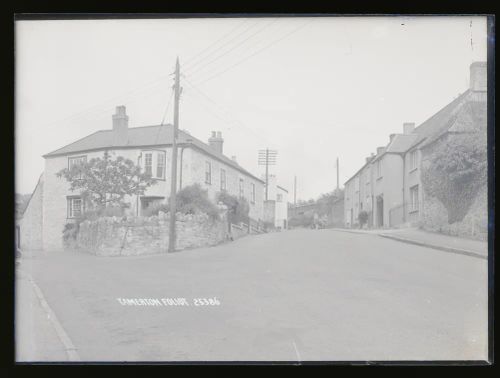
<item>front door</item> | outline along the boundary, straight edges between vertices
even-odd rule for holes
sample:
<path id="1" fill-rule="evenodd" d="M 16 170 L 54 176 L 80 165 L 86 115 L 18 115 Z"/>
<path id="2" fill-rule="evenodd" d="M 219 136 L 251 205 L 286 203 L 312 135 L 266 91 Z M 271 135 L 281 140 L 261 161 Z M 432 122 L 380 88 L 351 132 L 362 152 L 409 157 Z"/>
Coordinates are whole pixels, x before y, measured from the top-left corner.
<path id="1" fill-rule="evenodd" d="M 384 222 L 383 215 L 384 210 L 383 201 L 383 197 L 379 196 L 377 198 L 377 227 L 383 227 Z"/>

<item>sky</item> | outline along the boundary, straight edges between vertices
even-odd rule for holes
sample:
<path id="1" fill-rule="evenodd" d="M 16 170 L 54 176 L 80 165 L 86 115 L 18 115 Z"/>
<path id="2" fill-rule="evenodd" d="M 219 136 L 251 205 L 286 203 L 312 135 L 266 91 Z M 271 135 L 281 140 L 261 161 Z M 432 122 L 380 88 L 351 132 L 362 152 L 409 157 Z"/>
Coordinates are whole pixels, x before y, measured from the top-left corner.
<path id="1" fill-rule="evenodd" d="M 339 159 L 340 186 L 352 176 L 377 147 L 387 145 L 390 133 L 402 133 L 403 122 L 415 122 L 417 126 L 466 90 L 469 84 L 469 66 L 474 61 L 486 61 L 487 26 L 485 17 L 455 16 L 451 17 L 357 17 L 239 18 L 134 20 L 97 20 L 15 21 L 16 90 L 16 192 L 25 194 L 33 191 L 44 166 L 43 155 L 99 130 L 111 129 L 114 110 L 117 105 L 126 105 L 130 127 L 173 123 L 172 85 L 175 60 L 179 57 L 181 72 L 180 128 L 206 142 L 212 131 L 221 131 L 224 139 L 224 153 L 230 157 L 234 155 L 243 167 L 260 177 L 265 168 L 257 163 L 258 150 L 268 148 L 278 151 L 277 164 L 269 169 L 276 175 L 279 185 L 288 189 L 292 198 L 295 175 L 297 179 L 297 199 L 309 200 L 336 188 L 336 159 Z"/>

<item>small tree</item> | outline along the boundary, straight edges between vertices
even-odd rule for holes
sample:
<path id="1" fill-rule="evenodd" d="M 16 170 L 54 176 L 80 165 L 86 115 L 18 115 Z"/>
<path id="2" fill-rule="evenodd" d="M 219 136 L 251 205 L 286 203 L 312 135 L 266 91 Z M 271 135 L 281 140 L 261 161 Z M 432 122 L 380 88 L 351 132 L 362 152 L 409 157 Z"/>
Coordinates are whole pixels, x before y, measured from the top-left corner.
<path id="1" fill-rule="evenodd" d="M 141 172 L 141 168 L 135 164 L 132 160 L 124 158 L 120 156 L 115 159 L 111 159 L 106 151 L 103 158 L 92 158 L 87 162 L 72 166 L 71 169 L 66 168 L 56 173 L 57 177 L 63 177 L 69 182 L 71 191 L 80 190 L 82 198 L 98 211 L 104 209 L 108 206 L 125 205 L 123 201 L 126 195 L 142 195 L 148 187 L 156 184 L 156 180 L 152 179 L 150 175 Z"/>
<path id="2" fill-rule="evenodd" d="M 358 217 L 360 228 L 363 228 L 364 225 L 367 224 L 369 215 L 367 211 L 363 210 L 359 212 Z"/>
<path id="3" fill-rule="evenodd" d="M 479 189 L 487 183 L 487 155 L 486 132 L 482 131 L 464 134 L 452 135 L 429 155 L 428 163 L 422 172 L 422 179 L 426 193 L 437 198 L 445 207 L 448 213 L 448 220 L 450 224 L 462 220 L 467 213 Z"/>

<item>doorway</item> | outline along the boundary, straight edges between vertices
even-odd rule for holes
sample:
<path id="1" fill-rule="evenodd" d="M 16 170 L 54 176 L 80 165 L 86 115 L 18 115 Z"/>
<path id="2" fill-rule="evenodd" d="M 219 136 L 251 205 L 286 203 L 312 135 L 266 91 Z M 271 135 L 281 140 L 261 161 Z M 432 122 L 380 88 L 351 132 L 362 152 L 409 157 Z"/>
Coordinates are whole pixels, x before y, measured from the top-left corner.
<path id="1" fill-rule="evenodd" d="M 377 213 L 376 220 L 376 227 L 383 227 L 384 223 L 384 213 L 383 196 L 381 195 L 379 196 L 377 196 L 376 203 L 376 215 Z"/>

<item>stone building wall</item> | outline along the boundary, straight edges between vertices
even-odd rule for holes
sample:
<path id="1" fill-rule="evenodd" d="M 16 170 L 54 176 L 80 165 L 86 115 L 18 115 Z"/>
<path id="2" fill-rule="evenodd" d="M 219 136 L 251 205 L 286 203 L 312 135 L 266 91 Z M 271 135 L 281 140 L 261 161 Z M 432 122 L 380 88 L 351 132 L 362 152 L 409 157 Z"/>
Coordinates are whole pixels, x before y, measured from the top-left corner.
<path id="1" fill-rule="evenodd" d="M 38 182 L 26 208 L 22 218 L 19 223 L 20 248 L 23 250 L 39 250 L 43 249 L 42 225 L 43 207 L 43 200 L 44 180 L 43 173 L 40 177 Z"/>

